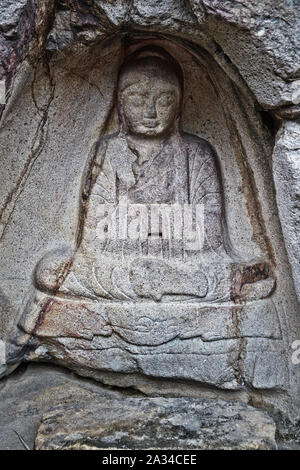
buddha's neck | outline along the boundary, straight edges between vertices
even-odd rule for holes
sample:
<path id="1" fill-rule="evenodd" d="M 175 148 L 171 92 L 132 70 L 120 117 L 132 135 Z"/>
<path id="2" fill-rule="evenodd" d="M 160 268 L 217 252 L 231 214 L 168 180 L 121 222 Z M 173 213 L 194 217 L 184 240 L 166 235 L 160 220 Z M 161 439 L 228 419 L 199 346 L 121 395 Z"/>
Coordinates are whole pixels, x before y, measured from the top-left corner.
<path id="1" fill-rule="evenodd" d="M 169 136 L 165 136 L 161 137 L 151 138 L 143 136 L 131 135 L 127 135 L 126 137 L 128 144 L 132 151 L 137 152 L 138 159 L 140 164 L 151 159 L 158 154 L 165 143 Z"/>

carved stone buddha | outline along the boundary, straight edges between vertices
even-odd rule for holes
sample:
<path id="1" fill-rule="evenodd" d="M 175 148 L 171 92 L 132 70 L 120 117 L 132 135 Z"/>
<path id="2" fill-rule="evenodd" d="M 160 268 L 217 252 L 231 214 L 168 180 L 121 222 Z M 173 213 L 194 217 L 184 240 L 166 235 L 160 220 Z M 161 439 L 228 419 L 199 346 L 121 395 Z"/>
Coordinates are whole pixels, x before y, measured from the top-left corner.
<path id="1" fill-rule="evenodd" d="M 27 306 L 20 324 L 22 330 L 39 339 L 38 344 L 46 345 L 47 354 L 85 374 L 92 370 L 116 371 L 126 373 L 142 372 L 150 375 L 168 377 L 184 377 L 225 388 L 239 388 L 241 384 L 238 362 L 241 355 L 241 336 L 280 337 L 276 312 L 266 297 L 271 296 L 276 281 L 270 276 L 267 260 L 243 260 L 234 253 L 227 233 L 221 174 L 216 153 L 207 141 L 182 131 L 180 123 L 183 94 L 183 73 L 178 63 L 163 49 L 156 47 L 143 47 L 127 58 L 119 73 L 118 94 L 119 131 L 96 142 L 83 177 L 77 247 L 61 247 L 48 253 L 38 263 L 35 273 L 35 298 Z M 238 325 L 237 320 L 246 301 L 245 324 Z M 248 340 L 250 370 L 255 349 Z M 280 351 L 273 354 L 275 363 L 281 360 Z M 212 368 L 210 362 L 215 357 L 219 358 Z M 265 317 L 264 324 L 260 323 L 261 314 Z M 195 361 L 195 355 L 206 359 Z"/>
<path id="2" fill-rule="evenodd" d="M 208 142 L 194 135 L 186 134 L 180 130 L 180 121 L 183 90 L 183 76 L 180 68 L 173 58 L 162 49 L 146 47 L 130 56 L 120 71 L 118 85 L 118 105 L 120 128 L 118 133 L 104 138 L 95 144 L 95 157 L 87 173 L 82 196 L 87 208 L 81 242 L 75 254 L 71 249 L 57 250 L 46 255 L 37 266 L 36 281 L 38 288 L 46 292 L 93 298 L 132 300 L 149 298 L 155 300 L 177 300 L 182 297 L 219 301 L 229 300 L 235 293 L 237 263 L 232 258 L 225 226 L 221 179 L 216 154 Z M 200 245 L 190 247 L 185 238 L 172 236 L 173 232 L 187 222 L 185 216 L 189 210 L 191 227 L 196 208 L 201 207 L 202 220 L 196 227 L 202 238 Z M 117 207 L 126 207 L 127 225 L 138 229 L 135 237 L 121 236 L 119 232 L 112 233 L 112 227 L 105 223 L 105 217 L 114 215 L 119 222 L 124 215 Z M 167 239 L 163 236 L 160 221 L 156 230 L 150 227 L 149 212 L 156 208 L 162 218 L 168 216 L 167 206 L 172 208 L 173 219 L 167 218 L 170 225 Z M 143 210 L 145 235 L 137 223 L 133 222 Z M 259 275 L 266 277 L 264 267 Z"/>

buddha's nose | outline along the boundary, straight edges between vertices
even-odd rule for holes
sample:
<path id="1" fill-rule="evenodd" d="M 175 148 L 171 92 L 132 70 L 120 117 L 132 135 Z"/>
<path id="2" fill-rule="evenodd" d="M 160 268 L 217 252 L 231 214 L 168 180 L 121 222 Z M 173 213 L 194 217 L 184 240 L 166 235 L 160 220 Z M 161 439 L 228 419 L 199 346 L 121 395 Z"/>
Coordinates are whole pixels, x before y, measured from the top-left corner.
<path id="1" fill-rule="evenodd" d="M 156 108 L 155 104 L 155 100 L 153 99 L 149 99 L 147 104 L 146 113 L 146 117 L 149 118 L 156 118 L 157 116 Z"/>

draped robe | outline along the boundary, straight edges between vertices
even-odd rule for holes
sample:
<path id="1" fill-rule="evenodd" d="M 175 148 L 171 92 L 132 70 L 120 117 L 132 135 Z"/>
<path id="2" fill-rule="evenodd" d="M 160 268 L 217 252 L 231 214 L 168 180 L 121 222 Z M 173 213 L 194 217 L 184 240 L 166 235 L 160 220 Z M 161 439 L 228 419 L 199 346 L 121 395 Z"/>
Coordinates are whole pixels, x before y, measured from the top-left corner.
<path id="1" fill-rule="evenodd" d="M 208 261 L 210 252 L 225 254 L 224 246 L 222 193 L 215 153 L 209 143 L 199 137 L 187 134 L 173 135 L 165 140 L 159 151 L 151 155 L 149 160 L 140 163 L 137 149 L 122 135 L 116 134 L 103 139 L 98 143 L 94 167 L 97 175 L 89 195 L 88 207 L 80 246 L 76 254 L 71 271 L 62 288 L 63 292 L 93 297 L 101 297 L 105 299 L 134 300 L 140 296 L 160 300 L 163 295 L 176 299 L 183 296 L 207 297 L 210 289 L 209 284 L 216 284 L 215 264 L 208 263 L 203 266 L 203 255 Z M 187 249 L 184 240 L 165 240 L 160 237 L 149 237 L 145 240 L 140 238 L 134 239 L 122 238 L 113 223 L 105 225 L 105 221 L 110 212 L 115 215 L 116 207 L 125 200 L 130 205 L 143 205 L 148 208 L 152 205 L 174 205 L 194 207 L 201 204 L 204 211 L 204 219 L 201 249 Z M 229 289 L 229 270 L 225 275 L 225 291 Z M 217 285 L 223 284 L 219 296 L 224 294 L 224 286 L 218 273 Z M 106 237 L 98 236 L 104 233 L 106 228 L 108 233 Z M 117 236 L 110 236 L 112 230 Z"/>

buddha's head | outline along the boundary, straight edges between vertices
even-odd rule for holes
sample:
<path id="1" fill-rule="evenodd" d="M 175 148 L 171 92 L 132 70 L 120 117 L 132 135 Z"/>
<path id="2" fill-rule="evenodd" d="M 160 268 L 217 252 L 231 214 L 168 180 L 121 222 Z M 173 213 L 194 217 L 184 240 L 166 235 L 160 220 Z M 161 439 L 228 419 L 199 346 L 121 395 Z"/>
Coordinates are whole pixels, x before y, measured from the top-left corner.
<path id="1" fill-rule="evenodd" d="M 130 55 L 122 67 L 119 74 L 118 89 L 118 94 L 119 116 L 122 128 L 126 133 L 139 136 L 152 137 L 158 137 L 170 134 L 175 131 L 180 115 L 183 87 L 183 76 L 179 64 L 165 51 L 158 47 L 145 47 Z"/>

